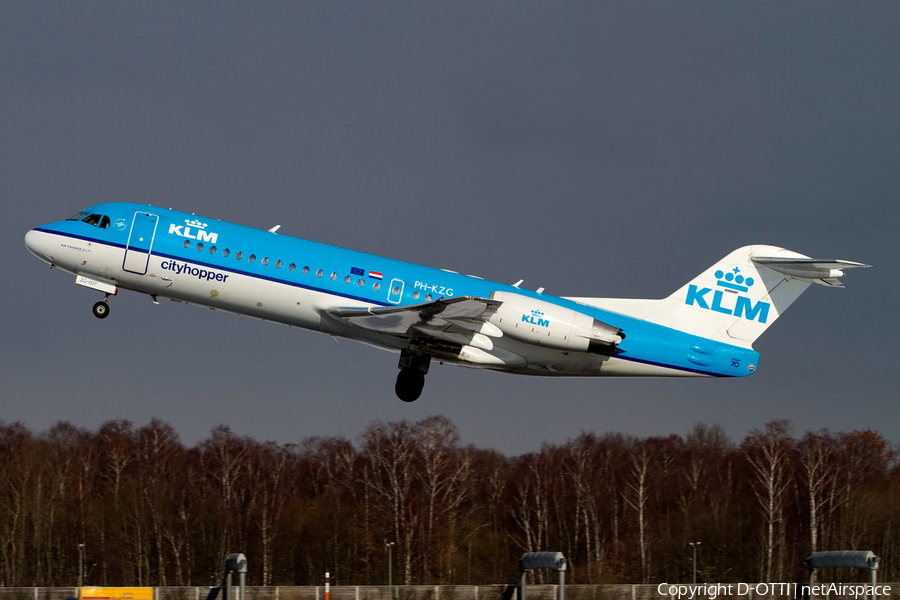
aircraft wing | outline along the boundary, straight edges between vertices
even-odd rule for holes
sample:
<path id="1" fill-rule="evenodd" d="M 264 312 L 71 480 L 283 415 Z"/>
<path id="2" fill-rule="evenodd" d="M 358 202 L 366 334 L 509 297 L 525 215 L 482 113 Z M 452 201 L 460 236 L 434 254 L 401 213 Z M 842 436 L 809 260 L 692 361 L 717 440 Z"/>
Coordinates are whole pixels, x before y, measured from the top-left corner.
<path id="1" fill-rule="evenodd" d="M 489 299 L 467 296 L 445 299 L 402 307 L 332 308 L 326 310 L 327 314 L 336 319 L 368 330 L 395 336 L 410 338 L 415 337 L 436 338 L 463 344 L 471 344 L 474 337 L 479 335 L 479 343 L 484 344 L 483 336 L 502 337 L 502 332 L 488 321 L 502 302 Z"/>

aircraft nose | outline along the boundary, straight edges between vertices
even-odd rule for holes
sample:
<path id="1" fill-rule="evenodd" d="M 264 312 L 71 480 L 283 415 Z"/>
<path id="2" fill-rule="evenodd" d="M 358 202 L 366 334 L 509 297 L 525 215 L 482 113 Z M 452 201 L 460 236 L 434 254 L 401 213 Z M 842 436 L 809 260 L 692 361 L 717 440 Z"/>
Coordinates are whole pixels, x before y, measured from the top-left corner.
<path id="1" fill-rule="evenodd" d="M 46 261 L 47 257 L 45 252 L 44 243 L 45 234 L 36 230 L 29 230 L 25 236 L 25 244 L 29 251 L 39 258 Z"/>

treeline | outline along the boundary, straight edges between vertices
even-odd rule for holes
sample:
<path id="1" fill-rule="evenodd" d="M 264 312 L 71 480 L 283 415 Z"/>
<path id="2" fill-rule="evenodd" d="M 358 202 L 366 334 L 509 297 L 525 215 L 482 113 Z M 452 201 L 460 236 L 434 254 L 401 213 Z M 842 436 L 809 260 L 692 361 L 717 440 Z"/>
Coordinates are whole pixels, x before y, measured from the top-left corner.
<path id="1" fill-rule="evenodd" d="M 236 551 L 248 555 L 250 585 L 318 585 L 327 569 L 336 585 L 386 584 L 389 548 L 395 584 L 485 584 L 517 581 L 517 560 L 525 551 L 560 550 L 569 558 L 571 583 L 690 581 L 692 564 L 690 542 L 699 542 L 697 566 L 701 582 L 795 581 L 804 575 L 803 560 L 814 550 L 871 549 L 882 558 L 880 580 L 900 579 L 900 470 L 890 444 L 873 430 L 846 433 L 808 432 L 796 438 L 786 422 L 772 422 L 735 444 L 716 426 L 698 425 L 686 436 L 638 438 L 619 434 L 584 434 L 561 445 L 545 445 L 540 451 L 510 458 L 493 450 L 461 445 L 456 427 L 445 417 L 431 417 L 418 422 L 371 423 L 355 442 L 340 438 L 312 438 L 288 445 L 257 442 L 220 426 L 195 447 L 184 446 L 171 426 L 156 420 L 139 429 L 126 421 L 112 421 L 91 432 L 63 422 L 38 435 L 17 424 L 0 425 L 0 586 L 74 586 L 78 580 L 79 546 L 82 542 L 86 585 L 209 585 L 220 581 L 225 556 Z"/>

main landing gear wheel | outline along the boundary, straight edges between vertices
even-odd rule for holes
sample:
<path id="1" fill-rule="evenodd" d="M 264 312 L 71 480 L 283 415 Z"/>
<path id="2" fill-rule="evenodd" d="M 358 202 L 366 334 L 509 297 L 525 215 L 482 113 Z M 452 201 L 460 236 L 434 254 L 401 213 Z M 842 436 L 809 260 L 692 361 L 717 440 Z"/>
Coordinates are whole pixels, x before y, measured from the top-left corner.
<path id="1" fill-rule="evenodd" d="M 109 305 L 104 301 L 99 301 L 93 305 L 92 311 L 95 317 L 102 319 L 106 318 L 109 314 Z"/>
<path id="2" fill-rule="evenodd" d="M 425 381 L 424 373 L 417 367 L 407 367 L 400 370 L 395 386 L 395 392 L 400 399 L 405 402 L 413 402 L 419 398 L 424 387 Z"/>

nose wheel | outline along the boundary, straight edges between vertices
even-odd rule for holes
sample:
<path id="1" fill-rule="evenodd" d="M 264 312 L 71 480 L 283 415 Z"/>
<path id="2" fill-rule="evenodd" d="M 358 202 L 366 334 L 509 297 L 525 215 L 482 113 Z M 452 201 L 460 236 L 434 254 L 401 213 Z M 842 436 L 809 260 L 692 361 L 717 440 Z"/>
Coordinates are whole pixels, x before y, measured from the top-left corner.
<path id="1" fill-rule="evenodd" d="M 109 314 L 110 309 L 107 302 L 108 298 L 108 295 L 104 297 L 104 300 L 98 302 L 93 305 L 92 311 L 95 317 L 102 319 L 106 318 Z"/>

